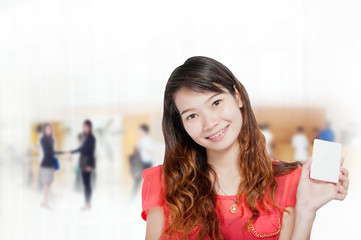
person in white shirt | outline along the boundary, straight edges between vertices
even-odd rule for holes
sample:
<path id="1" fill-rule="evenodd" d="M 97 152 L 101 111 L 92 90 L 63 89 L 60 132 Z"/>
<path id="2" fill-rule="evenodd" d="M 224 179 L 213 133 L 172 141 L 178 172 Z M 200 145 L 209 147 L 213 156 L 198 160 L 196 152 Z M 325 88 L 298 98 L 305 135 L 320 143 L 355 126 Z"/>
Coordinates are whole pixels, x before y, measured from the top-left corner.
<path id="1" fill-rule="evenodd" d="M 309 155 L 308 154 L 308 149 L 309 143 L 307 138 L 305 134 L 304 133 L 304 128 L 301 126 L 300 125 L 297 129 L 297 133 L 293 136 L 292 141 L 292 146 L 293 146 L 295 150 L 294 159 L 295 161 L 299 161 L 303 163 L 305 163 L 308 159 Z"/>
<path id="2" fill-rule="evenodd" d="M 154 144 L 153 140 L 149 137 L 149 128 L 147 124 L 142 124 L 139 128 L 139 136 L 140 138 L 135 147 L 135 151 L 130 157 L 131 172 L 134 182 L 131 196 L 131 200 L 135 199 L 137 195 L 140 184 L 142 180 L 142 171 L 153 166 L 153 158 Z"/>
<path id="3" fill-rule="evenodd" d="M 266 146 L 267 151 L 270 157 L 272 158 L 273 139 L 273 135 L 269 128 L 268 124 L 264 124 L 259 126 L 261 131 L 263 134 L 265 138 Z"/>

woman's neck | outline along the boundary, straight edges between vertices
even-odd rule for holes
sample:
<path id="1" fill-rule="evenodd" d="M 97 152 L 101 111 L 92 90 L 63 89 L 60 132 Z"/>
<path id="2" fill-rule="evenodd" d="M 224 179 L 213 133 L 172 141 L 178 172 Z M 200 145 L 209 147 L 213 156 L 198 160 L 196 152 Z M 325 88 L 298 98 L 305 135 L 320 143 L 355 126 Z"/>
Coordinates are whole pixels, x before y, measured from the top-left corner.
<path id="1" fill-rule="evenodd" d="M 241 174 L 239 165 L 240 157 L 240 148 L 238 142 L 227 149 L 223 151 L 213 151 L 207 150 L 207 160 L 215 172 L 217 176 L 212 176 L 213 181 L 217 180 L 215 187 L 215 191 L 218 193 L 216 194 L 232 196 L 230 195 L 237 195 L 238 187 L 241 181 Z"/>
<path id="2" fill-rule="evenodd" d="M 233 170 L 239 172 L 240 147 L 239 146 L 238 142 L 237 142 L 225 150 L 221 151 L 206 150 L 207 156 L 207 161 L 217 173 L 228 172 Z"/>

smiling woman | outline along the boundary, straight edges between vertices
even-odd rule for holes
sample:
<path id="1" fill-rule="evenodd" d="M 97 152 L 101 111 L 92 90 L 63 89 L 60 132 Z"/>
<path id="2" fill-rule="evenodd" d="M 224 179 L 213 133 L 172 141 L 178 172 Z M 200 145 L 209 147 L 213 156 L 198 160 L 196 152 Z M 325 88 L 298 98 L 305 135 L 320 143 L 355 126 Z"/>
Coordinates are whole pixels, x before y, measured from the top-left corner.
<path id="1" fill-rule="evenodd" d="M 205 57 L 192 57 L 173 71 L 167 83 L 164 96 L 164 108 L 162 125 L 166 148 L 163 166 L 154 167 L 143 172 L 144 181 L 142 190 L 143 218 L 147 223 L 146 239 L 257 239 L 261 238 L 274 239 L 308 239 L 317 209 L 333 199 L 344 200 L 348 186 L 348 171 L 341 167 L 340 183 L 335 184 L 316 182 L 309 179 L 310 160 L 301 168 L 299 162 L 289 163 L 273 160 L 267 154 L 264 137 L 258 127 L 246 90 L 227 67 L 213 59 Z"/>
<path id="2" fill-rule="evenodd" d="M 215 94 L 211 92 L 196 92 L 188 88 L 182 88 L 174 95 L 175 103 L 181 113 L 181 116 L 184 128 L 191 138 L 198 144 L 204 147 L 208 150 L 223 150 L 235 142 L 242 125 L 242 116 L 241 111 L 233 111 L 234 108 L 238 109 L 242 107 L 242 102 L 238 90 L 234 96 L 226 91 L 228 90 L 221 88 L 225 92 Z"/>

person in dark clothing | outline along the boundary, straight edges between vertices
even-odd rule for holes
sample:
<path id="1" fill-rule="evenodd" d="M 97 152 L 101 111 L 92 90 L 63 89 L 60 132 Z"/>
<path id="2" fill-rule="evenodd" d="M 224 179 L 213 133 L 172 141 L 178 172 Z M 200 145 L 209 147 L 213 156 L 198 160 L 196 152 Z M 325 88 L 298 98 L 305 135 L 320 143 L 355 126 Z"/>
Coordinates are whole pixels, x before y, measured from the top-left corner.
<path id="1" fill-rule="evenodd" d="M 74 150 L 67 152 L 71 154 L 80 153 L 79 169 L 81 170 L 82 178 L 84 187 L 85 197 L 85 202 L 84 206 L 81 210 L 86 210 L 90 209 L 92 192 L 91 180 L 91 176 L 96 166 L 96 163 L 94 155 L 95 152 L 96 140 L 92 132 L 92 124 L 90 120 L 85 120 L 83 124 L 83 133 L 84 137 L 82 145 L 78 148 Z"/>
<path id="2" fill-rule="evenodd" d="M 40 143 L 43 154 L 40 170 L 40 180 L 41 182 L 44 186 L 44 199 L 42 205 L 44 207 L 49 208 L 48 201 L 48 195 L 50 188 L 51 184 L 53 181 L 54 175 L 55 161 L 54 156 L 57 154 L 61 154 L 65 153 L 61 151 L 56 151 L 54 150 L 55 142 L 53 136 L 53 132 L 52 127 L 50 123 L 46 123 L 43 125 L 42 132 L 42 136 L 40 140 Z"/>

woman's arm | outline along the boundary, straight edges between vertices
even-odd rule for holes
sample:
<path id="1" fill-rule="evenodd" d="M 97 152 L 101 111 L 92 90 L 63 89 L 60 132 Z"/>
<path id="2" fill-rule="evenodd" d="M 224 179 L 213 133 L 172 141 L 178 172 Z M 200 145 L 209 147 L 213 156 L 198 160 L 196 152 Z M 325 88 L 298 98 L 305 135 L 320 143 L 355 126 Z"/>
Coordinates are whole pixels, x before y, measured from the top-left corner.
<path id="1" fill-rule="evenodd" d="M 163 208 L 161 207 L 153 207 L 148 210 L 147 213 L 146 231 L 146 235 L 145 239 L 148 240 L 159 240 L 161 236 L 163 229 L 164 221 L 164 217 Z"/>
<path id="2" fill-rule="evenodd" d="M 306 210 L 302 208 L 296 207 L 295 221 L 295 225 L 292 234 L 292 240 L 309 240 L 310 238 L 312 227 L 316 216 L 316 212 L 314 211 L 306 211 Z"/>
<path id="3" fill-rule="evenodd" d="M 316 211 L 323 206 L 332 200 L 344 200 L 347 194 L 348 187 L 349 185 L 348 170 L 342 167 L 343 159 L 341 161 L 339 181 L 337 184 L 333 183 L 310 179 L 309 175 L 312 159 L 310 158 L 303 166 L 297 191 L 297 201 L 295 209 L 295 221 L 291 239 L 294 240 L 306 240 L 310 239 L 311 232 L 313 223 L 316 216 Z"/>
<path id="4" fill-rule="evenodd" d="M 294 206 L 290 206 L 285 209 L 288 210 L 283 213 L 281 230 L 280 231 L 279 240 L 290 240 L 291 238 L 295 223 L 295 208 Z"/>
<path id="5" fill-rule="evenodd" d="M 73 150 L 65 151 L 62 152 L 65 154 L 74 154 L 82 151 L 83 147 L 84 144 L 81 145 L 81 146 Z"/>
<path id="6" fill-rule="evenodd" d="M 310 239 L 311 232 L 313 223 L 315 218 L 315 214 L 298 209 L 294 206 L 290 206 L 286 208 L 289 211 L 283 213 L 282 225 L 279 237 L 279 240 L 283 240 Z"/>
<path id="7" fill-rule="evenodd" d="M 70 154 L 72 154 L 80 152 L 82 150 L 82 146 L 81 146 L 78 148 L 67 152 Z"/>

